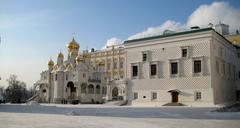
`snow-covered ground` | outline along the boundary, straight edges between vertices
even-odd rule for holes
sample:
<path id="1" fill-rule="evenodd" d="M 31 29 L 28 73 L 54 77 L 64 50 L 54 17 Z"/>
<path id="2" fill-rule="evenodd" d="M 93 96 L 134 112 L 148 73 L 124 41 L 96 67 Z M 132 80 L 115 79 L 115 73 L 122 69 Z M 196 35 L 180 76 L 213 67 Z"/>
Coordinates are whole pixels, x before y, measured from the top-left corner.
<path id="1" fill-rule="evenodd" d="M 55 105 L 53 104 L 49 105 L 44 104 L 40 105 L 0 105 L 0 128 L 44 128 L 88 128 L 206 128 L 240 128 L 240 113 L 233 113 L 225 112 L 221 113 L 217 112 L 210 112 L 216 108 L 211 107 L 207 108 L 185 107 L 161 107 L 157 108 L 141 107 L 117 107 L 101 105 Z"/>

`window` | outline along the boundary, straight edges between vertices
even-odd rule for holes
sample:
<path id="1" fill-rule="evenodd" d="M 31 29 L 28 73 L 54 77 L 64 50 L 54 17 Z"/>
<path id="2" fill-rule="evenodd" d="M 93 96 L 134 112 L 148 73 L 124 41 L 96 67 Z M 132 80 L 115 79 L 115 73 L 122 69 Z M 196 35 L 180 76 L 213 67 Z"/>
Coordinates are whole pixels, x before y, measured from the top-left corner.
<path id="1" fill-rule="evenodd" d="M 117 62 L 114 62 L 114 69 L 117 69 Z"/>
<path id="2" fill-rule="evenodd" d="M 239 70 L 238 74 L 239 80 L 240 78 L 240 72 Z"/>
<path id="3" fill-rule="evenodd" d="M 107 69 L 110 70 L 111 64 L 112 63 L 108 63 L 107 65 Z"/>
<path id="4" fill-rule="evenodd" d="M 121 61 L 119 66 L 121 67 L 119 68 L 123 68 L 123 61 Z"/>
<path id="5" fill-rule="evenodd" d="M 138 93 L 136 92 L 134 92 L 134 99 L 138 99 Z"/>
<path id="6" fill-rule="evenodd" d="M 201 73 L 201 60 L 195 60 L 194 63 L 194 73 Z"/>
<path id="7" fill-rule="evenodd" d="M 66 80 L 68 80 L 68 74 L 66 74 Z"/>
<path id="8" fill-rule="evenodd" d="M 232 68 L 233 76 L 234 81 L 235 79 L 235 65 L 233 65 Z"/>
<path id="9" fill-rule="evenodd" d="M 83 74 L 83 78 L 86 78 L 86 74 L 84 72 Z"/>
<path id="10" fill-rule="evenodd" d="M 201 92 L 195 92 L 195 100 L 201 100 L 202 97 Z"/>
<path id="11" fill-rule="evenodd" d="M 55 74 L 55 80 L 57 80 L 57 74 Z"/>
<path id="12" fill-rule="evenodd" d="M 153 100 L 157 99 L 157 92 L 152 92 L 151 95 L 152 95 L 151 98 Z"/>
<path id="13" fill-rule="evenodd" d="M 186 48 L 185 48 L 183 49 L 182 50 L 182 57 L 187 57 L 187 53 L 188 55 L 187 51 L 188 52 Z"/>
<path id="14" fill-rule="evenodd" d="M 134 77 L 138 76 L 138 66 L 132 66 L 132 76 Z"/>
<path id="15" fill-rule="evenodd" d="M 229 78 L 231 75 L 231 65 L 232 64 L 228 63 L 228 68 Z"/>
<path id="16" fill-rule="evenodd" d="M 216 70 L 218 74 L 219 72 L 219 63 L 220 62 L 216 61 Z"/>
<path id="17" fill-rule="evenodd" d="M 171 74 L 173 75 L 178 74 L 178 63 L 176 62 L 172 62 L 171 65 Z"/>
<path id="18" fill-rule="evenodd" d="M 142 55 L 142 59 L 143 61 L 147 61 L 147 53 L 143 53 Z"/>
<path id="19" fill-rule="evenodd" d="M 155 64 L 151 64 L 150 69 L 151 67 L 151 74 L 150 72 L 151 76 L 155 76 L 157 73 L 157 65 Z"/>
<path id="20" fill-rule="evenodd" d="M 222 65 L 223 73 L 225 76 L 225 65 L 224 61 Z"/>
<path id="21" fill-rule="evenodd" d="M 237 53 L 237 57 L 240 58 L 240 53 Z"/>

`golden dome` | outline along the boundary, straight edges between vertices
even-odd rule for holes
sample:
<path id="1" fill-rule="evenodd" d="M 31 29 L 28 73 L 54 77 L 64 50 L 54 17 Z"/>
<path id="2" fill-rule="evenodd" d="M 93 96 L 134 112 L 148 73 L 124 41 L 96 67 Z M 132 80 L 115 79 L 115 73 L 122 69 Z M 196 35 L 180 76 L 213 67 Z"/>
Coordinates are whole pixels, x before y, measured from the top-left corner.
<path id="1" fill-rule="evenodd" d="M 54 66 L 54 63 L 51 58 L 48 63 L 48 66 Z"/>
<path id="2" fill-rule="evenodd" d="M 64 56 L 61 52 L 58 54 L 58 58 L 64 58 Z"/>
<path id="3" fill-rule="evenodd" d="M 77 51 L 80 47 L 80 45 L 75 41 L 74 36 L 72 40 L 72 41 L 67 44 L 67 48 L 70 49 L 77 49 Z"/>
<path id="4" fill-rule="evenodd" d="M 83 58 L 82 57 L 78 55 L 76 58 L 76 61 L 79 62 L 83 61 Z"/>

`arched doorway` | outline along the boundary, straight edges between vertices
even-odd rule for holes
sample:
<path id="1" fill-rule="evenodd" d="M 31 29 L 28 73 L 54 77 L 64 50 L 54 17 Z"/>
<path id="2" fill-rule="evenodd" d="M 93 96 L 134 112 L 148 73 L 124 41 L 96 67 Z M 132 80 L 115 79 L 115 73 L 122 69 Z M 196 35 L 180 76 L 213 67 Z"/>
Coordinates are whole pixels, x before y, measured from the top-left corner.
<path id="1" fill-rule="evenodd" d="M 112 90 L 112 100 L 118 100 L 118 96 L 119 96 L 118 92 L 118 88 L 116 87 L 115 86 Z"/>
<path id="2" fill-rule="evenodd" d="M 81 88 L 81 92 L 82 94 L 86 94 L 87 92 L 87 83 L 82 83 Z"/>
<path id="3" fill-rule="evenodd" d="M 96 94 L 100 94 L 100 85 L 97 85 L 96 88 Z"/>
<path id="4" fill-rule="evenodd" d="M 74 87 L 74 83 L 70 81 L 69 83 L 68 81 L 67 87 L 69 91 L 70 89 L 70 94 L 68 98 L 68 99 L 73 100 L 75 99 L 76 95 L 76 87 Z"/>
<path id="5" fill-rule="evenodd" d="M 167 91 L 170 92 L 172 97 L 172 103 L 178 103 L 179 99 L 178 97 L 180 92 L 180 91 L 176 89 L 175 90 L 171 90 Z"/>
<path id="6" fill-rule="evenodd" d="M 89 86 L 88 84 L 88 94 L 94 94 L 94 87 L 91 83 Z"/>

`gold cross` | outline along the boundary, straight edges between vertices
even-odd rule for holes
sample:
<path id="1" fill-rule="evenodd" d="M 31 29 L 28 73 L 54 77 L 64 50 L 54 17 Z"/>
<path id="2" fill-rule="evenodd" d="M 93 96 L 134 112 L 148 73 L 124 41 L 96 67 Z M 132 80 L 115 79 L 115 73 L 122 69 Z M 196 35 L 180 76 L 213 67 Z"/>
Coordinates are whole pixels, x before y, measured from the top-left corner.
<path id="1" fill-rule="evenodd" d="M 75 38 L 77 34 L 78 33 L 74 32 L 72 34 L 73 38 Z"/>

